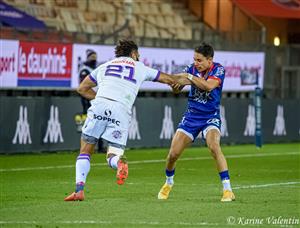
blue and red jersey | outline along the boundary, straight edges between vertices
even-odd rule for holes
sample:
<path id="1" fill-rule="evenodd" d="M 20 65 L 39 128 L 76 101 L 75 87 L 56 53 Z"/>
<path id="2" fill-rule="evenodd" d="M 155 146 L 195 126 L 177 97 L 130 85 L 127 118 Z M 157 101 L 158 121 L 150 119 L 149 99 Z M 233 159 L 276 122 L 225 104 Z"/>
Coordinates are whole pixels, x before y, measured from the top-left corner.
<path id="1" fill-rule="evenodd" d="M 219 116 L 219 109 L 222 93 L 223 84 L 225 76 L 225 69 L 221 64 L 213 62 L 213 64 L 210 69 L 206 72 L 199 72 L 194 65 L 193 63 L 186 67 L 184 71 L 191 74 L 196 77 L 201 77 L 206 80 L 211 79 L 219 81 L 219 86 L 211 91 L 206 91 L 191 85 L 191 87 L 188 98 L 188 109 L 197 113 L 210 116 L 211 115 L 215 115 Z"/>

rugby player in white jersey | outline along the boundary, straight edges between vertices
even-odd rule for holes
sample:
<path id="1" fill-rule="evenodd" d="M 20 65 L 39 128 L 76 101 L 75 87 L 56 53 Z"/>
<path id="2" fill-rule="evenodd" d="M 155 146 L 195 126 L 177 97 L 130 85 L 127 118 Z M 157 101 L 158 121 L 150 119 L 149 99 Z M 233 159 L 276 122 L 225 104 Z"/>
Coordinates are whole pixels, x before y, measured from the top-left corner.
<path id="1" fill-rule="evenodd" d="M 91 72 L 91 74 L 83 80 L 77 91 L 83 96 L 92 101 L 91 106 L 88 110 L 87 117 L 82 129 L 81 144 L 80 152 L 76 162 L 76 187 L 75 191 L 64 199 L 66 201 L 80 201 L 84 200 L 84 187 L 90 168 L 90 157 L 94 150 L 95 145 L 100 137 L 108 141 L 107 158 L 108 165 L 113 169 L 117 170 L 117 184 L 122 185 L 128 176 L 128 167 L 124 152 L 128 135 L 128 130 L 131 117 L 131 110 L 139 89 L 143 81 L 155 81 L 171 85 L 177 84 L 180 78 L 185 77 L 185 74 L 177 75 L 169 75 L 146 66 L 141 62 L 139 62 L 139 56 L 138 47 L 135 42 L 128 40 L 120 40 L 115 49 L 115 54 L 116 58 L 101 65 Z M 91 88 L 98 86 L 97 93 Z"/>

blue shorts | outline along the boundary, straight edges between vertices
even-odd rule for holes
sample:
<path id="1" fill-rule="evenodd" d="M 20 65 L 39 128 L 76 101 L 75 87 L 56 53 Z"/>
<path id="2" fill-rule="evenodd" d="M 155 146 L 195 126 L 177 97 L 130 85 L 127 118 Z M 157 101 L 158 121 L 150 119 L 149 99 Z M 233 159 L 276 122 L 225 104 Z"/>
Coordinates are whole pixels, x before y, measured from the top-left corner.
<path id="1" fill-rule="evenodd" d="M 188 109 L 185 113 L 181 121 L 178 126 L 178 130 L 183 132 L 188 136 L 194 141 L 196 139 L 200 132 L 202 133 L 202 136 L 205 140 L 206 136 L 206 133 L 211 129 L 216 129 L 220 131 L 221 127 L 221 123 L 220 116 L 218 112 L 209 115 L 201 113 Z"/>

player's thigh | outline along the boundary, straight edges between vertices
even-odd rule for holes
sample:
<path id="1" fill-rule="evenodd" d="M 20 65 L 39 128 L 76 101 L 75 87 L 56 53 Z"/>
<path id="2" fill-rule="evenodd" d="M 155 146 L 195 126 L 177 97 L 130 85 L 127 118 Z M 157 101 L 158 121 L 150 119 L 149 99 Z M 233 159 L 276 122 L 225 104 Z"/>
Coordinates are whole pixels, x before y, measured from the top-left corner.
<path id="1" fill-rule="evenodd" d="M 190 145 L 192 143 L 192 139 L 181 131 L 176 131 L 176 132 L 172 140 L 171 146 L 170 149 L 170 155 L 171 153 L 173 154 L 180 155 L 186 147 Z"/>
<path id="2" fill-rule="evenodd" d="M 214 150 L 218 150 L 220 147 L 220 139 L 221 135 L 219 129 L 215 128 L 212 128 L 208 130 L 206 134 L 206 140 L 207 146 L 210 148 L 208 149 Z"/>

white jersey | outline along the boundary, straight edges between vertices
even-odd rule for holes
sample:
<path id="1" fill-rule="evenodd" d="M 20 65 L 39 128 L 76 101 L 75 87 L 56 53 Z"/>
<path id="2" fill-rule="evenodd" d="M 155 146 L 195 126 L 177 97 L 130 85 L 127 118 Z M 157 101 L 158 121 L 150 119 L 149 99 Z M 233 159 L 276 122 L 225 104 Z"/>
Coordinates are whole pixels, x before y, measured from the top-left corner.
<path id="1" fill-rule="evenodd" d="M 117 101 L 124 104 L 130 111 L 138 93 L 138 91 L 143 81 L 156 81 L 160 75 L 159 71 L 146 66 L 142 62 L 136 61 L 129 57 L 118 57 L 97 67 L 90 75 L 90 79 L 95 82 L 98 86 L 98 90 L 96 95 L 95 102 L 97 102 L 97 99 L 106 98 Z"/>

